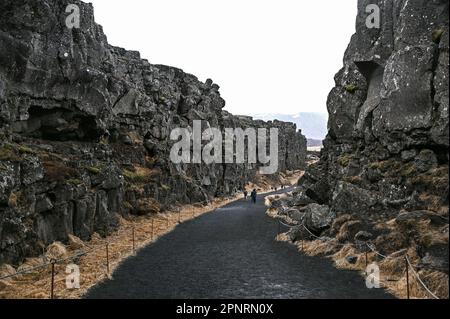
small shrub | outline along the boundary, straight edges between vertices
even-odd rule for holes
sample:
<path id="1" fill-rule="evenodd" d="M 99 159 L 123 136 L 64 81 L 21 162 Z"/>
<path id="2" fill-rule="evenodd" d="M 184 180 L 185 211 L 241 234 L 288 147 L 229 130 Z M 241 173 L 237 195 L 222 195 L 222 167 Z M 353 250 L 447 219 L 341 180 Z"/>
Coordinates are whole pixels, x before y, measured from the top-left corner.
<path id="1" fill-rule="evenodd" d="M 167 185 L 163 184 L 161 184 L 161 188 L 166 191 L 170 191 L 171 189 L 171 187 Z"/>
<path id="2" fill-rule="evenodd" d="M 359 176 L 348 176 L 343 178 L 344 181 L 352 184 L 360 184 L 362 182 L 362 178 Z"/>
<path id="3" fill-rule="evenodd" d="M 13 145 L 9 144 L 4 144 L 6 145 L 0 146 L 0 160 L 9 161 L 20 161 L 20 158 L 17 156 L 16 151 L 16 150 Z"/>
<path id="4" fill-rule="evenodd" d="M 391 175 L 398 175 L 399 171 L 403 168 L 403 163 L 400 162 L 393 159 L 388 160 L 375 162 L 369 164 L 368 167 L 372 169 L 378 169 L 382 172 L 386 172 L 388 171 L 392 173 Z"/>
<path id="5" fill-rule="evenodd" d="M 124 176 L 128 182 L 136 184 L 143 184 L 147 183 L 151 180 L 152 170 L 145 168 L 141 167 L 137 167 L 134 172 L 125 169 L 123 173 Z"/>
<path id="6" fill-rule="evenodd" d="M 24 193 L 21 191 L 15 191 L 17 192 L 12 192 L 9 197 L 8 202 L 9 206 L 12 207 L 18 208 L 26 203 L 26 201 Z"/>
<path id="7" fill-rule="evenodd" d="M 20 146 L 18 150 L 20 152 L 18 153 L 25 154 L 36 154 L 36 152 L 32 149 L 26 146 Z"/>
<path id="8" fill-rule="evenodd" d="M 375 162 L 371 163 L 367 166 L 371 169 L 375 169 L 373 170 L 380 169 L 381 165 L 381 162 Z"/>
<path id="9" fill-rule="evenodd" d="M 437 29 L 432 32 L 432 41 L 437 44 L 440 43 L 442 36 L 444 32 L 444 30 L 442 29 Z"/>
<path id="10" fill-rule="evenodd" d="M 413 176 L 413 175 L 417 174 L 417 170 L 416 166 L 412 163 L 407 163 L 409 164 L 405 164 L 401 171 L 401 175 L 405 177 Z"/>
<path id="11" fill-rule="evenodd" d="M 105 166 L 99 165 L 98 166 L 94 166 L 88 167 L 86 168 L 88 172 L 89 172 L 95 175 L 99 174 L 103 171 L 104 167 Z"/>
<path id="12" fill-rule="evenodd" d="M 445 166 L 434 169 L 422 174 L 414 175 L 409 179 L 412 185 L 415 189 L 422 190 L 429 192 L 429 194 L 434 195 L 438 195 L 442 197 L 443 191 L 448 185 L 449 177 L 448 172 L 448 166 Z"/>
<path id="13" fill-rule="evenodd" d="M 344 87 L 346 91 L 352 94 L 354 94 L 358 89 L 358 87 L 357 86 L 353 84 L 348 84 L 350 85 L 347 85 Z"/>
<path id="14" fill-rule="evenodd" d="M 161 208 L 159 203 L 153 198 L 143 198 L 138 201 L 137 213 L 140 215 L 152 214 L 156 214 L 159 213 Z"/>
<path id="15" fill-rule="evenodd" d="M 352 160 L 354 156 L 351 154 L 343 154 L 345 155 L 341 155 L 338 159 L 338 163 L 343 167 L 347 167 L 350 163 Z"/>
<path id="16" fill-rule="evenodd" d="M 150 168 L 154 167 L 155 163 L 156 163 L 156 159 L 153 157 L 146 157 L 145 161 L 145 165 Z"/>
<path id="17" fill-rule="evenodd" d="M 71 179 L 75 179 L 79 177 L 78 171 L 72 167 L 66 166 L 63 162 L 55 161 L 44 161 L 43 164 L 45 170 L 45 174 L 49 181 L 60 182 L 64 182 Z"/>
<path id="18" fill-rule="evenodd" d="M 130 210 L 134 209 L 133 208 L 133 206 L 127 201 L 126 200 L 123 204 L 124 208 Z"/>

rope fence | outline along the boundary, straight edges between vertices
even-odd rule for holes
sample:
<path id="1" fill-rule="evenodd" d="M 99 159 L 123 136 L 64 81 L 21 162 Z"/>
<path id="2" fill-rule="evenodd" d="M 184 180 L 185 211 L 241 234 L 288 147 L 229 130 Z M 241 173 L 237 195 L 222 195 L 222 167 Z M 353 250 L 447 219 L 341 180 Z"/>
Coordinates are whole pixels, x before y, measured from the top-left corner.
<path id="1" fill-rule="evenodd" d="M 75 260 L 91 254 L 96 251 L 105 249 L 105 255 L 106 275 L 109 279 L 110 271 L 110 244 L 107 240 L 104 244 L 94 248 L 87 247 L 87 250 L 78 252 L 75 254 L 66 258 L 54 259 L 39 265 L 29 268 L 24 269 L 13 274 L 7 275 L 0 277 L 0 280 L 5 280 L 33 273 L 38 270 L 51 266 L 51 285 L 50 298 L 54 300 L 55 278 L 55 265 L 61 264 L 66 262 Z M 407 291 L 407 298 L 410 299 L 409 284 L 409 268 L 417 280 L 428 294 L 435 299 L 439 299 L 425 284 L 413 266 L 407 254 L 406 253 L 405 258 L 406 277 L 407 283 L 406 287 Z M 324 238 L 318 236 L 311 232 L 303 223 L 294 225 L 289 225 L 278 219 L 278 235 L 280 232 L 280 225 L 281 225 L 290 229 L 300 226 L 304 228 L 313 238 L 320 240 L 324 240 Z M 369 249 L 371 251 L 384 259 L 388 259 L 392 258 L 377 251 L 374 245 L 367 242 L 363 242 Z M 134 225 L 131 230 L 132 253 L 135 254 L 137 246 L 136 239 L 136 231 Z M 150 237 L 150 240 L 153 241 L 155 237 L 154 229 L 155 227 L 155 219 L 152 217 Z M 165 218 L 157 218 L 158 221 L 166 222 L 167 229 L 170 223 L 170 215 Z M 181 214 L 178 210 L 178 223 L 182 223 Z M 367 250 L 365 251 L 366 265 L 367 267 L 368 261 Z M 303 235 L 301 239 L 302 251 L 304 239 Z M 337 245 L 344 246 L 349 244 L 334 243 Z M 191 215 L 195 216 L 195 212 Z M 352 242 L 350 245 L 354 245 Z"/>
<path id="2" fill-rule="evenodd" d="M 426 291 L 435 299 L 439 299 L 425 284 L 422 280 L 419 275 L 416 271 L 414 267 L 411 263 L 407 254 L 405 257 L 406 263 L 407 261 L 407 266 L 409 266 L 417 280 Z M 408 294 L 408 298 L 409 300 L 409 296 Z M 408 279 L 407 281 L 409 281 Z"/>
<path id="3" fill-rule="evenodd" d="M 106 277 L 110 279 L 111 263 L 111 248 L 112 244 L 106 240 L 97 247 L 93 248 L 85 244 L 86 249 L 82 251 L 79 251 L 71 256 L 57 259 L 53 258 L 47 261 L 48 258 L 44 253 L 42 257 L 44 261 L 42 264 L 24 269 L 11 274 L 0 277 L 0 280 L 4 280 L 21 277 L 22 275 L 36 274 L 41 270 L 45 268 L 49 269 L 50 277 L 50 286 L 49 299 L 55 299 L 55 284 L 58 280 L 57 276 L 58 274 L 55 268 L 56 265 L 60 265 L 70 261 L 76 260 L 99 251 L 104 251 Z M 167 214 L 167 216 L 159 216 L 151 219 L 151 230 L 148 235 L 143 241 L 145 242 L 150 238 L 150 243 L 153 242 L 157 235 L 154 230 L 160 229 L 161 223 L 165 226 L 162 233 L 169 229 L 175 218 L 176 218 L 175 224 L 180 224 L 184 222 L 180 208 L 175 212 L 176 215 Z M 128 229 L 131 243 L 130 245 L 131 253 L 135 254 L 138 248 L 138 239 L 136 235 L 136 230 L 134 225 Z M 193 207 L 192 211 L 188 211 L 189 217 L 196 218 L 198 215 Z M 45 274 L 43 271 L 40 275 Z M 160 225 L 156 225 L 158 221 Z M 59 280 L 63 280 L 62 276 Z"/>
<path id="4" fill-rule="evenodd" d="M 435 299 L 439 299 L 439 297 L 430 290 L 423 281 L 412 264 L 407 254 L 404 255 L 405 263 L 406 281 L 407 299 L 410 299 L 409 269 L 411 269 L 413 274 L 417 280 L 423 288 L 431 297 Z M 285 223 L 279 219 L 277 219 L 279 227 L 278 234 L 280 233 L 280 224 L 291 229 L 295 227 L 300 226 L 304 228 L 312 237 L 318 240 L 324 240 L 324 238 L 316 235 L 311 232 L 303 223 L 294 225 L 289 225 Z M 394 259 L 393 257 L 387 256 L 376 250 L 376 246 L 366 241 L 363 242 L 363 244 L 371 251 L 378 256 L 384 259 Z M 354 243 L 340 244 L 342 243 L 334 243 L 335 245 L 340 246 L 345 246 L 349 245 L 354 246 Z M 366 268 L 368 265 L 368 257 L 367 250 L 365 250 L 365 260 Z M 304 239 L 302 234 L 301 241 L 301 245 L 303 251 L 304 249 Z"/>

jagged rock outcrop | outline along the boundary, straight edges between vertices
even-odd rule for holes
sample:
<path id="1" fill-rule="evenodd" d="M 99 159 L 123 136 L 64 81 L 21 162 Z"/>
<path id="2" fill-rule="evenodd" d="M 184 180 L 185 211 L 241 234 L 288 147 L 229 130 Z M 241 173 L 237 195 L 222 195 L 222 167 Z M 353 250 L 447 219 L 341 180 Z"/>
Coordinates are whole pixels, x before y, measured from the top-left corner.
<path id="1" fill-rule="evenodd" d="M 373 206 L 382 200 L 389 207 L 404 200 L 410 208 L 424 208 L 425 203 L 418 203 L 414 194 L 425 192 L 443 206 L 448 199 L 448 189 L 445 184 L 448 171 L 448 106 L 449 102 L 448 73 L 449 20 L 448 11 L 449 1 L 358 1 L 357 32 L 352 38 L 344 58 L 344 66 L 335 77 L 336 85 L 328 97 L 329 131 L 321 157 L 321 161 L 309 170 L 301 182 L 310 197 L 321 203 L 334 203 L 339 197 L 356 196 L 367 206 Z M 379 29 L 366 27 L 366 6 L 373 3 L 380 7 L 382 25 Z"/>
<path id="2" fill-rule="evenodd" d="M 222 110 L 225 104 L 219 92 L 219 86 L 208 79 L 204 84 L 194 76 L 172 67 L 151 64 L 138 53 L 109 45 L 101 27 L 95 23 L 92 5 L 74 0 L 2 0 L 0 4 L 0 262 L 18 262 L 22 257 L 41 253 L 43 247 L 55 241 L 67 241 L 71 233 L 85 240 L 94 232 L 105 235 L 117 227 L 119 215 L 153 213 L 178 203 L 205 202 L 215 197 L 233 194 L 255 178 L 259 164 L 173 164 L 168 157 L 174 141 L 170 140 L 170 131 L 176 127 L 192 127 L 193 120 L 202 120 L 203 128 L 210 127 L 276 127 L 280 128 L 279 170 L 301 169 L 305 164 L 306 140 L 293 124 L 280 122 L 265 122 L 234 116 Z M 77 4 L 81 12 L 80 28 L 69 29 L 65 23 L 68 14 L 65 10 L 68 4 Z"/>
<path id="3" fill-rule="evenodd" d="M 356 29 L 344 57 L 344 66 L 335 76 L 335 85 L 328 97 L 329 130 L 319 162 L 309 167 L 299 183 L 300 188 L 286 202 L 293 201 L 292 208 L 301 209 L 310 200 L 323 205 L 328 205 L 331 213 L 335 214 L 337 222 L 320 235 L 337 237 L 341 241 L 352 241 L 359 230 L 367 232 L 357 237 L 371 237 L 379 250 L 390 253 L 403 248 L 413 247 L 425 265 L 435 258 L 448 260 L 448 218 L 449 74 L 449 2 L 445 0 L 421 1 L 359 0 Z M 367 28 L 366 21 L 368 15 L 365 8 L 370 4 L 375 4 L 380 8 L 381 20 L 380 28 Z M 428 212 L 419 214 L 424 218 L 414 218 L 408 229 L 399 227 L 388 221 L 397 220 L 406 212 L 415 216 L 417 211 Z M 433 249 L 437 245 L 445 245 L 446 249 Z"/>

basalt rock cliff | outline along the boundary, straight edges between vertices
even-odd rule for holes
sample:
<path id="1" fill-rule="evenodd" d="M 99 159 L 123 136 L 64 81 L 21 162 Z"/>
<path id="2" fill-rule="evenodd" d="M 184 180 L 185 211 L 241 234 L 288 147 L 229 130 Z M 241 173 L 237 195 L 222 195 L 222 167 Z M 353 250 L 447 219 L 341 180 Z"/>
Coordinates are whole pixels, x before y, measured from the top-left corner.
<path id="1" fill-rule="evenodd" d="M 236 127 L 279 127 L 279 170 L 294 170 L 305 166 L 306 140 L 292 123 L 254 121 L 250 118 L 233 116 L 222 110 L 225 104 L 219 93 L 219 86 L 208 79 L 205 83 L 177 68 L 151 64 L 136 52 L 112 46 L 108 43 L 101 26 L 95 23 L 92 5 L 75 0 L 1 0 L 0 5 L 0 262 L 19 262 L 23 257 L 39 254 L 45 246 L 57 240 L 64 242 L 71 233 L 87 241 L 94 232 L 106 235 L 117 228 L 119 215 L 156 213 L 175 204 L 208 202 L 212 198 L 233 194 L 255 179 L 259 164 L 173 164 L 168 157 L 174 141 L 170 140 L 170 131 L 176 127 L 192 127 L 193 120 L 202 120 L 203 127 L 231 128 Z M 69 4 L 76 4 L 80 9 L 80 28 L 69 29 L 66 25 L 66 9 Z"/>
<path id="2" fill-rule="evenodd" d="M 299 188 L 293 195 L 274 204 L 279 213 L 306 224 L 311 231 L 318 235 L 335 238 L 341 243 L 353 243 L 358 240 L 371 241 L 382 254 L 389 255 L 406 248 L 423 269 L 448 272 L 448 190 L 449 102 L 449 2 L 445 0 L 424 1 L 359 0 L 356 29 L 344 57 L 344 67 L 335 75 L 335 85 L 328 97 L 329 130 L 319 162 L 309 167 L 299 183 Z M 381 24 L 379 28 L 368 28 L 366 20 L 369 15 L 365 7 L 375 3 L 380 9 Z M 312 237 L 301 228 L 294 228 L 290 234 L 292 240 Z"/>

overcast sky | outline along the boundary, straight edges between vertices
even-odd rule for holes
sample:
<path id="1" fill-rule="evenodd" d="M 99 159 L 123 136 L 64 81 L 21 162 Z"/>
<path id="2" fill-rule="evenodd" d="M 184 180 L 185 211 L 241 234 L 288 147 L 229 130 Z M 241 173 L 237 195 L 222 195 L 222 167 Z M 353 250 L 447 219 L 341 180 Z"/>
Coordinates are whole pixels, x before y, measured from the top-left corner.
<path id="1" fill-rule="evenodd" d="M 355 29 L 355 20 L 358 0 L 311 0 L 307 1 L 293 0 L 92 0 L 84 0 L 94 4 L 96 21 L 103 26 L 110 44 L 141 52 L 141 56 L 154 64 L 164 64 L 177 67 L 195 75 L 202 81 L 210 78 L 221 86 L 221 94 L 227 103 L 225 109 L 235 114 L 277 113 L 294 114 L 301 112 L 326 112 L 326 101 L 328 93 L 334 85 L 333 76 L 342 66 L 343 54 Z"/>

